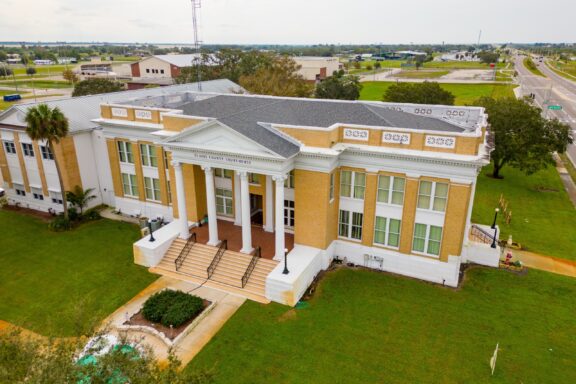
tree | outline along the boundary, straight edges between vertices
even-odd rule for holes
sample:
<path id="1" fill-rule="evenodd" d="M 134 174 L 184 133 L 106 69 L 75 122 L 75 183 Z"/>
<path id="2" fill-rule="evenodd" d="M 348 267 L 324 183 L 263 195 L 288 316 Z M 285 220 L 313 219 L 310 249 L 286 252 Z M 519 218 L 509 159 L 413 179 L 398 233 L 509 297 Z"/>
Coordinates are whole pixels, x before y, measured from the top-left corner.
<path id="1" fill-rule="evenodd" d="M 454 104 L 455 96 L 450 92 L 441 88 L 439 84 L 435 82 L 428 82 L 426 81 L 422 83 L 410 83 L 404 82 L 391 85 L 386 91 L 383 96 L 383 100 L 389 102 L 415 103 L 418 104 L 433 104 L 452 105 Z"/>
<path id="2" fill-rule="evenodd" d="M 540 109 L 529 101 L 511 97 L 496 100 L 490 97 L 484 97 L 478 100 L 476 104 L 483 106 L 486 110 L 494 143 L 494 148 L 491 153 L 491 160 L 493 164 L 493 178 L 501 178 L 500 172 L 503 166 L 507 164 L 522 171 L 528 175 L 555 163 L 552 154 L 555 152 L 562 153 L 566 151 L 567 145 L 573 142 L 569 126 L 555 119 L 549 120 L 543 117 Z"/>
<path id="3" fill-rule="evenodd" d="M 33 67 L 27 67 L 26 70 L 26 74 L 30 76 L 32 76 L 37 73 L 36 69 Z"/>
<path id="4" fill-rule="evenodd" d="M 11 76 L 13 73 L 13 71 L 11 69 L 4 66 L 0 67 L 0 76 L 3 76 L 1 77 L 6 78 L 7 76 Z"/>
<path id="5" fill-rule="evenodd" d="M 75 84 L 74 90 L 72 94 L 73 97 L 96 94 L 116 92 L 124 90 L 123 84 L 116 81 L 106 79 L 98 78 L 93 78 L 91 79 L 84 80 Z"/>
<path id="6" fill-rule="evenodd" d="M 39 104 L 28 109 L 25 118 L 27 125 L 26 132 L 31 139 L 37 141 L 45 140 L 52 154 L 55 154 L 55 144 L 57 144 L 66 137 L 69 131 L 69 124 L 68 120 L 58 107 L 51 108 L 45 104 Z M 55 156 L 55 164 L 58 176 L 62 196 L 64 216 L 67 220 L 68 216 L 68 211 L 66 195 L 66 191 L 62 176 L 61 165 Z"/>
<path id="7" fill-rule="evenodd" d="M 332 76 L 317 84 L 315 91 L 315 98 L 329 99 L 358 100 L 362 86 L 357 76 L 345 75 L 344 70 L 335 71 Z"/>
<path id="8" fill-rule="evenodd" d="M 421 55 L 417 55 L 414 60 L 416 69 L 418 70 L 422 67 L 424 62 L 425 62 L 426 58 L 426 56 Z"/>
<path id="9" fill-rule="evenodd" d="M 79 208 L 80 214 L 81 216 L 83 212 L 83 209 L 87 206 L 89 202 L 97 197 L 91 193 L 95 190 L 93 188 L 89 188 L 84 191 L 79 185 L 75 186 L 73 191 L 66 191 L 67 200 L 69 203 Z"/>
<path id="10" fill-rule="evenodd" d="M 489 64 L 498 62 L 499 56 L 499 54 L 495 52 L 485 51 L 478 53 L 477 56 L 480 60 L 482 63 Z"/>
<path id="11" fill-rule="evenodd" d="M 63 78 L 72 84 L 75 84 L 79 79 L 77 75 L 70 69 L 65 69 L 62 73 Z"/>
<path id="12" fill-rule="evenodd" d="M 382 65 L 381 64 L 379 61 L 376 61 L 374 65 L 374 67 L 376 70 L 380 69 Z"/>
<path id="13" fill-rule="evenodd" d="M 312 92 L 312 85 L 306 82 L 304 78 L 297 73 L 299 67 L 290 57 L 284 56 L 275 59 L 274 63 L 268 68 L 265 67 L 260 69 L 252 75 L 244 75 L 240 77 L 239 84 L 248 91 L 255 94 L 266 95 L 296 97 L 309 97 Z"/>

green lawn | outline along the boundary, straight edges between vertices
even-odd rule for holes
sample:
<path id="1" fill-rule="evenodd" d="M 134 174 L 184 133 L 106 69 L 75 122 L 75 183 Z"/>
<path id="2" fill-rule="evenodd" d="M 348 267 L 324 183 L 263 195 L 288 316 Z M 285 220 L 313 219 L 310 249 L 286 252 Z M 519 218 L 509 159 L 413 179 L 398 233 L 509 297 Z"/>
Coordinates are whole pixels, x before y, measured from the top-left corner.
<path id="1" fill-rule="evenodd" d="M 576 303 L 576 284 L 572 278 L 531 270 L 524 277 L 501 270 L 476 267 L 466 272 L 466 280 L 458 290 L 402 277 L 365 270 L 340 269 L 325 275 L 308 308 L 294 309 L 275 304 L 263 305 L 247 301 L 185 369 L 213 369 L 216 383 L 435 383 L 449 384 L 464 383 L 541 383 L 568 384 L 576 382 L 574 359 L 576 352 L 576 321 L 573 314 Z M 501 346 L 494 376 L 490 375 L 489 360 L 497 343 Z"/>
<path id="2" fill-rule="evenodd" d="M 408 71 L 403 71 L 393 76 L 395 77 L 404 78 L 422 79 L 433 78 L 437 78 L 446 75 L 450 73 L 450 71 L 438 71 L 416 70 L 410 70 Z"/>
<path id="3" fill-rule="evenodd" d="M 524 58 L 523 63 L 524 65 L 532 74 L 543 77 L 546 77 L 537 67 L 533 60 L 527 57 L 528 58 Z"/>
<path id="4" fill-rule="evenodd" d="M 0 90 L 0 111 L 7 109 L 11 106 L 14 105 L 14 102 L 5 102 L 2 97 L 5 95 L 14 94 L 22 94 L 21 92 L 17 92 L 10 90 Z"/>
<path id="5" fill-rule="evenodd" d="M 424 63 L 423 68 L 428 68 L 463 69 L 490 69 L 490 65 L 478 62 L 453 61 L 448 61 L 444 62 L 440 61 L 433 61 Z M 496 68 L 504 68 L 506 65 L 506 63 L 499 62 L 496 64 Z"/>
<path id="6" fill-rule="evenodd" d="M 0 86 L 7 87 L 14 87 L 16 84 L 18 87 L 33 88 L 40 89 L 55 88 L 57 89 L 70 88 L 74 87 L 70 83 L 66 81 L 44 80 L 43 79 L 37 80 L 28 79 L 28 80 L 7 81 L 1 81 Z"/>
<path id="7" fill-rule="evenodd" d="M 499 222 L 502 232 L 501 239 L 507 239 L 511 233 L 515 242 L 519 242 L 527 250 L 538 253 L 567 259 L 576 260 L 576 211 L 564 189 L 563 185 L 556 169 L 551 167 L 530 176 L 526 176 L 519 171 L 510 167 L 505 167 L 501 172 L 505 179 L 498 180 L 487 176 L 492 169 L 489 165 L 483 171 L 478 178 L 472 221 L 478 223 L 491 224 L 493 220 L 494 210 L 497 206 L 501 193 L 509 202 L 508 209 L 512 209 L 512 219 L 510 225 L 504 224 L 503 215 L 499 215 Z"/>
<path id="8" fill-rule="evenodd" d="M 32 66 L 37 70 L 36 74 L 53 75 L 59 75 L 66 69 L 66 65 L 46 65 L 42 66 Z M 23 65 L 18 67 L 11 67 L 15 75 L 26 74 L 26 69 Z M 76 65 L 72 64 L 67 67 L 72 68 Z"/>
<path id="9" fill-rule="evenodd" d="M 498 98 L 500 97 L 513 96 L 513 89 L 516 85 L 502 84 L 466 84 L 440 83 L 441 87 L 453 93 L 456 98 L 455 105 L 469 105 L 482 96 L 492 96 Z M 362 82 L 363 86 L 360 97 L 361 100 L 372 100 L 381 101 L 385 90 L 395 82 Z"/>
<path id="10" fill-rule="evenodd" d="M 46 223 L 36 218 L 10 211 L 0 210 L 0 259 L 2 263 L 0 270 L 0 319 L 25 327 L 44 335 L 55 336 L 71 336 L 83 334 L 157 278 L 133 263 L 132 244 L 139 237 L 137 226 L 105 219 L 85 224 L 70 232 L 60 233 L 49 232 Z"/>

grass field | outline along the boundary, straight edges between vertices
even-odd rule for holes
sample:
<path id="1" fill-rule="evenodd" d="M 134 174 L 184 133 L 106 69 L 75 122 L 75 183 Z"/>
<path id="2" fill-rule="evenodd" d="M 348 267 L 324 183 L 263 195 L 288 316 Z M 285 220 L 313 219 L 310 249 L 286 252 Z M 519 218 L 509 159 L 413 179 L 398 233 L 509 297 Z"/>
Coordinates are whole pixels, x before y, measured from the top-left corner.
<path id="1" fill-rule="evenodd" d="M 7 87 L 13 87 L 16 85 L 19 87 L 31 88 L 42 89 L 48 89 L 46 88 L 55 89 L 71 88 L 73 87 L 69 82 L 65 81 L 48 80 L 38 79 L 29 79 L 27 80 L 7 81 L 0 81 L 0 86 Z"/>
<path id="2" fill-rule="evenodd" d="M 132 244 L 139 236 L 136 226 L 114 221 L 102 220 L 85 224 L 70 232 L 60 233 L 49 232 L 46 223 L 36 218 L 10 211 L 0 210 L 0 259 L 2 263 L 0 270 L 0 319 L 25 327 L 47 336 L 73 336 L 83 334 L 153 281 L 156 277 L 133 263 Z"/>
<path id="3" fill-rule="evenodd" d="M 51 75 L 59 75 L 66 69 L 66 65 L 47 65 L 43 66 L 32 66 L 37 70 L 36 74 Z M 21 75 L 26 74 L 26 67 L 21 66 L 15 67 L 9 66 L 13 71 L 15 75 Z M 71 68 L 75 66 L 75 64 L 72 64 L 67 67 Z"/>
<path id="4" fill-rule="evenodd" d="M 576 348 L 574 309 L 576 305 L 576 285 L 572 278 L 531 270 L 524 276 L 500 270 L 476 267 L 466 272 L 466 280 L 458 290 L 374 271 L 343 269 L 328 273 L 321 282 L 307 308 L 293 309 L 275 304 L 263 305 L 247 301 L 185 369 L 213 369 L 216 383 L 316 383 L 440 383 L 444 384 L 469 383 L 479 384 L 488 383 L 543 383 L 568 384 L 576 382 L 574 363 Z M 489 363 L 497 342 L 500 347 L 495 373 L 491 377 Z"/>
<path id="5" fill-rule="evenodd" d="M 455 105 L 470 105 L 481 96 L 492 96 L 496 98 L 503 97 L 513 96 L 513 91 L 514 85 L 504 84 L 466 84 L 440 83 L 441 87 L 453 93 L 456 98 Z M 393 82 L 362 82 L 363 86 L 360 97 L 361 100 L 372 100 L 381 101 L 384 93 L 388 87 L 395 83 Z"/>
<path id="6" fill-rule="evenodd" d="M 553 71 L 560 76 L 572 81 L 576 81 L 576 62 L 567 62 L 556 61 L 552 62 L 546 61 L 546 65 Z"/>
<path id="7" fill-rule="evenodd" d="M 524 65 L 532 74 L 543 77 L 546 77 L 537 67 L 533 60 L 527 57 L 528 58 L 524 58 L 523 63 Z"/>
<path id="8" fill-rule="evenodd" d="M 530 176 L 525 175 L 514 168 L 506 167 L 501 171 L 504 178 L 499 180 L 489 177 L 491 166 L 484 168 L 478 179 L 472 221 L 478 223 L 491 223 L 501 194 L 509 202 L 508 209 L 512 211 L 512 219 L 510 225 L 505 224 L 503 215 L 499 215 L 499 223 L 502 232 L 501 239 L 506 240 L 511 233 L 515 242 L 519 242 L 526 249 L 530 251 L 556 257 L 576 260 L 576 253 L 574 249 L 576 242 L 576 211 L 564 189 L 562 182 L 556 169 L 551 167 Z"/>
<path id="9" fill-rule="evenodd" d="M 490 69 L 489 64 L 485 64 L 478 62 L 451 61 L 444 62 L 438 61 L 432 61 L 424 63 L 423 68 L 431 68 L 454 69 Z M 499 62 L 496 64 L 496 68 L 504 68 L 506 65 L 506 63 Z"/>
<path id="10" fill-rule="evenodd" d="M 448 74 L 451 71 L 437 71 L 417 70 L 412 70 L 408 71 L 403 71 L 393 76 L 395 77 L 402 78 L 418 79 L 422 79 L 437 78 Z"/>

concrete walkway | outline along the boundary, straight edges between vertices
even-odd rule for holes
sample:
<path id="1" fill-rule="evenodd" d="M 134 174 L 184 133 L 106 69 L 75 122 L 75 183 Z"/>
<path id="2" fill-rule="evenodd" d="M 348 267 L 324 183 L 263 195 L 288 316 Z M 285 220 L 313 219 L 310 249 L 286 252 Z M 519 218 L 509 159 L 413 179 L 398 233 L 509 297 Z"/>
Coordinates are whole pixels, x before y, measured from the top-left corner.
<path id="1" fill-rule="evenodd" d="M 546 256 L 526 251 L 518 250 L 514 250 L 513 255 L 521 261 L 527 267 L 572 277 L 576 277 L 576 261 L 569 260 L 551 257 L 552 256 Z"/>
<path id="2" fill-rule="evenodd" d="M 556 168 L 564 185 L 565 189 L 568 194 L 570 199 L 576 208 L 576 186 L 570 175 L 568 171 L 565 167 L 558 155 L 555 154 L 554 157 L 556 161 Z"/>
<path id="3" fill-rule="evenodd" d="M 101 327 L 103 331 L 121 336 L 125 336 L 129 339 L 151 347 L 160 365 L 168 364 L 167 358 L 171 346 L 177 358 L 182 362 L 182 367 L 186 366 L 212 338 L 245 301 L 245 298 L 215 289 L 167 277 L 161 277 L 139 293 L 127 303 L 118 309 L 104 320 Z M 116 328 L 126 321 L 127 315 L 138 312 L 148 297 L 157 292 L 167 288 L 188 292 L 217 304 L 196 326 L 189 334 L 185 336 L 175 345 L 169 346 L 159 337 L 151 333 L 133 330 L 120 330 Z"/>

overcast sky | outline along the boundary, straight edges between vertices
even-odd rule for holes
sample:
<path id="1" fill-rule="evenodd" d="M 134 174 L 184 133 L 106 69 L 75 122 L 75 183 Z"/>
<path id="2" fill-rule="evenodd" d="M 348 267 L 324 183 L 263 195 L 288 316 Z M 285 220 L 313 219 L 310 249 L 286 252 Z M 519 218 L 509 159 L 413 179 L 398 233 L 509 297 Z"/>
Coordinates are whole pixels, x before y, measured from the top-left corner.
<path id="1" fill-rule="evenodd" d="M 335 43 L 475 43 L 482 29 L 482 42 L 576 42 L 574 19 L 576 12 L 576 0 L 475 0 L 345 0 L 203 0 L 200 12 L 200 37 L 204 43 L 269 43 L 292 44 Z M 98 41 L 121 42 L 192 43 L 191 0 L 0 0 L 0 41 Z"/>

